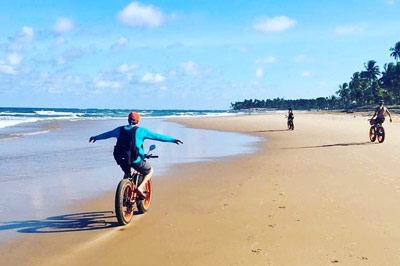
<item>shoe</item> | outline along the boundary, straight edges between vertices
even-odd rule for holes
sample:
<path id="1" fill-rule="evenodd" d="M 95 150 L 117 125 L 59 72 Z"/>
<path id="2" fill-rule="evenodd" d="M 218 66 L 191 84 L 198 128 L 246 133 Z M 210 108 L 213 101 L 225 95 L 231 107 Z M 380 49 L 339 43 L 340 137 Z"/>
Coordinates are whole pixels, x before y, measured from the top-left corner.
<path id="1" fill-rule="evenodd" d="M 146 198 L 147 194 L 147 192 L 143 191 L 143 192 L 138 189 L 136 189 L 136 191 L 138 195 L 138 197 L 140 200 L 144 200 Z"/>

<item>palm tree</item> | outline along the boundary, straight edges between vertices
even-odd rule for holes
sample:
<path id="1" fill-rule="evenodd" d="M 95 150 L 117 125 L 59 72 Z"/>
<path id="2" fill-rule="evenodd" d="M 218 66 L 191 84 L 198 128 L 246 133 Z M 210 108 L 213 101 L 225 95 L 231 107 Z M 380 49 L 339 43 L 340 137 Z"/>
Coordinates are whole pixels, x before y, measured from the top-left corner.
<path id="1" fill-rule="evenodd" d="M 396 43 L 394 49 L 393 47 L 389 49 L 391 50 L 389 51 L 393 52 L 389 55 L 395 58 L 394 59 L 397 61 L 399 61 L 400 57 L 400 41 Z"/>
<path id="2" fill-rule="evenodd" d="M 361 73 L 362 77 L 367 79 L 367 80 L 371 82 L 376 80 L 378 75 L 380 75 L 379 66 L 376 65 L 376 61 L 372 60 L 371 60 L 364 64 L 366 71 L 364 71 Z"/>
<path id="3" fill-rule="evenodd" d="M 350 101 L 350 91 L 347 83 L 343 83 L 342 85 L 339 85 L 339 90 L 335 93 L 338 94 L 342 102 L 345 106 L 346 108 L 349 105 Z"/>

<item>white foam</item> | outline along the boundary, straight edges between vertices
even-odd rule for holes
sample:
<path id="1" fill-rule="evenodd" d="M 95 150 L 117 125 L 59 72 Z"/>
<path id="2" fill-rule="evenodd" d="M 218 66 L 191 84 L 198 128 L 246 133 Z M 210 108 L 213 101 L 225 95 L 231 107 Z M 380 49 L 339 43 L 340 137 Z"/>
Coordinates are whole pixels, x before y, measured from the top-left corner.
<path id="1" fill-rule="evenodd" d="M 10 112 L 0 112 L 0 116 L 33 116 L 36 114 L 32 113 L 26 113 Z"/>
<path id="2" fill-rule="evenodd" d="M 39 120 L 40 119 L 36 118 L 18 117 L 1 116 L 3 117 L 0 117 L 0 128 L 3 128 L 17 125 L 23 123 L 34 122 Z"/>
<path id="3" fill-rule="evenodd" d="M 81 113 L 65 112 L 59 112 L 50 110 L 50 111 L 41 110 L 39 111 L 34 111 L 37 115 L 46 116 L 77 116 L 81 115 Z"/>

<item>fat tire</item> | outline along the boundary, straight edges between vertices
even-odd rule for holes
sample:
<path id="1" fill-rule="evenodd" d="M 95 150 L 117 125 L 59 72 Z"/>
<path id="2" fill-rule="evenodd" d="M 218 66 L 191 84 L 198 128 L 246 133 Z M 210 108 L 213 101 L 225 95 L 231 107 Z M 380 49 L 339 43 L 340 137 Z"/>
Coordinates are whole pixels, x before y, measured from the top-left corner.
<path id="1" fill-rule="evenodd" d="M 378 139 L 379 143 L 383 143 L 385 139 L 385 131 L 383 127 L 380 127 L 378 130 Z M 381 135 L 379 131 L 379 130 L 381 130 Z"/>
<path id="2" fill-rule="evenodd" d="M 131 216 L 127 219 L 124 215 L 123 207 L 124 194 L 125 188 L 128 186 L 132 186 L 132 184 L 130 180 L 126 179 L 122 179 L 119 183 L 116 191 L 115 198 L 115 211 L 116 215 L 119 225 L 124 225 L 129 224 L 132 219 L 134 210 L 134 207 L 132 207 L 132 212 Z M 132 189 L 131 187 L 133 194 L 133 186 Z"/>
<path id="3" fill-rule="evenodd" d="M 376 139 L 375 128 L 374 126 L 371 126 L 369 132 L 369 137 L 371 142 L 375 142 Z"/>
<path id="4" fill-rule="evenodd" d="M 136 198 L 136 203 L 137 209 L 140 214 L 147 212 L 150 206 L 152 195 L 152 188 L 151 179 L 148 181 L 149 185 L 149 190 L 151 191 L 148 191 L 149 199 L 148 198 L 149 202 L 147 207 L 144 203 L 145 200 L 137 199 Z M 141 175 L 139 175 L 137 184 L 141 184 L 142 181 L 144 177 Z"/>

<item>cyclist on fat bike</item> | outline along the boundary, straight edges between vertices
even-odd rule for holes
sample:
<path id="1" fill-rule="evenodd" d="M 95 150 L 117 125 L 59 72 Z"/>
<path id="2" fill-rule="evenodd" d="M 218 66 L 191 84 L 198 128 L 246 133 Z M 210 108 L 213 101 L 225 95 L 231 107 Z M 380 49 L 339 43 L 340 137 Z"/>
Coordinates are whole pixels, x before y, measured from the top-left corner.
<path id="1" fill-rule="evenodd" d="M 378 117 L 375 119 L 375 125 L 380 124 L 382 125 L 384 123 L 385 119 L 386 112 L 389 116 L 390 120 L 390 122 L 392 122 L 392 118 L 391 114 L 388 109 L 384 106 L 384 102 L 382 99 L 379 103 L 379 105 L 375 110 L 373 117 L 370 119 L 372 120 L 376 117 L 374 116 Z"/>
<path id="2" fill-rule="evenodd" d="M 152 132 L 146 128 L 138 127 L 138 124 L 140 120 L 140 115 L 136 112 L 131 112 L 128 116 L 128 125 L 115 128 L 115 129 L 98 135 L 90 137 L 89 142 L 106 139 L 113 137 L 117 138 L 117 142 L 114 148 L 113 154 L 116 161 L 125 174 L 123 178 L 127 178 L 131 176 L 130 170 L 132 166 L 137 171 L 144 175 L 144 179 L 139 185 L 137 189 L 140 194 L 144 197 L 143 192 L 144 185 L 149 181 L 153 173 L 153 169 L 145 159 L 143 148 L 143 143 L 145 139 L 148 139 L 179 144 L 184 144 L 181 140 Z"/>
<path id="3" fill-rule="evenodd" d="M 292 108 L 288 108 L 288 124 L 290 120 L 291 121 L 293 122 L 294 118 L 294 116 Z"/>

